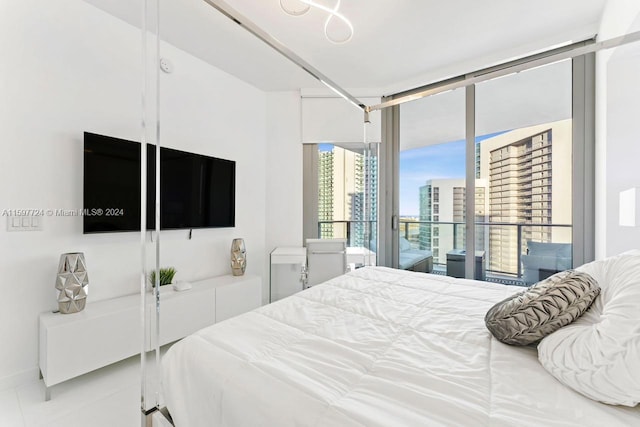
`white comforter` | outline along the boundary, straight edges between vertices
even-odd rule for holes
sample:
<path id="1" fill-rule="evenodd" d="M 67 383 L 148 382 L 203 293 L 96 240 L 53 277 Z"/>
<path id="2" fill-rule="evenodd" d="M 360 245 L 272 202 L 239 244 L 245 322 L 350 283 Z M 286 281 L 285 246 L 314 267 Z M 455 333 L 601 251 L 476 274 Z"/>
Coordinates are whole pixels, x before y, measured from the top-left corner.
<path id="1" fill-rule="evenodd" d="M 511 347 L 497 342 L 485 328 L 483 318 L 490 306 L 522 288 L 369 266 L 277 302 L 202 330 L 174 345 L 163 359 L 165 400 L 177 427 L 219 426 L 238 427 L 259 427 L 316 426 L 320 427 L 375 426 L 640 426 L 640 409 L 609 406 L 589 400 L 560 384 L 540 366 L 534 348 Z"/>

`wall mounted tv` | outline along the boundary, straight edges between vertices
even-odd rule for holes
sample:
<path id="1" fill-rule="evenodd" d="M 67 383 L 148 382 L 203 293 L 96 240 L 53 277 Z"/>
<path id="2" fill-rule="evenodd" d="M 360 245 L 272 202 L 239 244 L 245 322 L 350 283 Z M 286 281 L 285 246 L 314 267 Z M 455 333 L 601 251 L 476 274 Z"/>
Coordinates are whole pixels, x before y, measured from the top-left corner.
<path id="1" fill-rule="evenodd" d="M 160 152 L 161 229 L 181 229 L 235 227 L 235 162 L 227 160 L 161 147 Z M 84 233 L 140 231 L 141 197 L 141 143 L 84 132 Z M 155 146 L 147 144 L 147 229 L 155 229 Z"/>

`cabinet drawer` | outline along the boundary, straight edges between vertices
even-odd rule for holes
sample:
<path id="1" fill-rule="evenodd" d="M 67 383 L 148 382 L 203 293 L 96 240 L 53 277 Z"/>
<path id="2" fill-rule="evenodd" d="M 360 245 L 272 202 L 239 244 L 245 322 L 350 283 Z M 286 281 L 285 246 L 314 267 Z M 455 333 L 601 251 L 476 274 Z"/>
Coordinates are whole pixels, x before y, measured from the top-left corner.
<path id="1" fill-rule="evenodd" d="M 205 291 L 197 291 L 193 290 L 181 292 L 166 298 L 161 295 L 160 305 L 161 309 L 160 314 L 160 346 L 178 340 L 199 330 L 215 323 L 215 289 L 209 289 Z M 150 309 L 146 311 L 151 317 L 149 323 L 151 327 L 149 332 L 151 337 L 149 341 L 152 349 L 155 345 L 155 311 Z"/>

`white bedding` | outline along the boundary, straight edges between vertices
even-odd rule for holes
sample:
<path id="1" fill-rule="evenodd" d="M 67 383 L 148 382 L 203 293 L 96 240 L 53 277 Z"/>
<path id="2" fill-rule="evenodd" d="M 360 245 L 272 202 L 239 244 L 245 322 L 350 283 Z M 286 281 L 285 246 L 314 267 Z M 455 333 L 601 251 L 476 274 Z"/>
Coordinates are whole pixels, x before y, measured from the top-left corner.
<path id="1" fill-rule="evenodd" d="M 377 426 L 640 426 L 640 408 L 615 407 L 591 401 L 561 384 L 545 371 L 538 362 L 535 348 L 518 348 L 505 345 L 493 339 L 484 326 L 484 315 L 491 306 L 521 288 L 378 267 L 360 269 L 277 302 L 202 330 L 174 345 L 163 358 L 165 400 L 177 427 L 219 426 L 238 427 L 259 427 L 316 426 L 320 427 Z"/>

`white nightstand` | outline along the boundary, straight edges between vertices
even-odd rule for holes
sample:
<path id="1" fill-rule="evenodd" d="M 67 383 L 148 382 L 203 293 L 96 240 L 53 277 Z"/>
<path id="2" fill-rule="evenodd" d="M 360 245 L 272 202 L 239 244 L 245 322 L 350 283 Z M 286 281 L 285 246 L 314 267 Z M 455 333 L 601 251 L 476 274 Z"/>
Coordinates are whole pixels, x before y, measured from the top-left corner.
<path id="1" fill-rule="evenodd" d="M 346 251 L 347 253 L 347 262 L 352 269 L 354 268 L 352 266 L 376 266 L 376 253 L 366 248 L 362 247 L 347 247 Z"/>
<path id="2" fill-rule="evenodd" d="M 306 276 L 306 248 L 302 247 L 280 247 L 275 249 L 271 252 L 270 261 L 270 303 L 291 295 L 304 289 L 304 283 Z"/>

